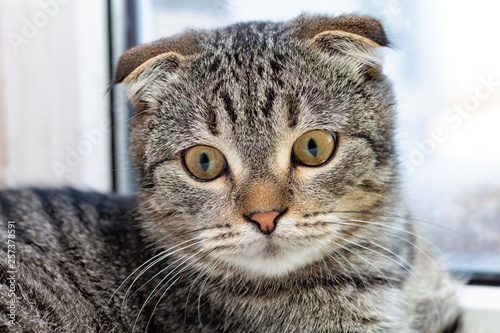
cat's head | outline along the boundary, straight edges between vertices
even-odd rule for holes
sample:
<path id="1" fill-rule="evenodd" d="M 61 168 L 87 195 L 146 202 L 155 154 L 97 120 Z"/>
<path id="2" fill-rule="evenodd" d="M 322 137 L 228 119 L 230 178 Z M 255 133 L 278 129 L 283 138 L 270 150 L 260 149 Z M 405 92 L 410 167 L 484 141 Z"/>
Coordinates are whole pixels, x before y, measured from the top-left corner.
<path id="1" fill-rule="evenodd" d="M 131 49 L 122 56 L 116 72 L 115 83 L 124 82 L 130 99 L 137 109 L 131 120 L 131 152 L 140 174 L 141 208 L 146 229 L 155 244 L 162 248 L 176 247 L 180 254 L 187 254 L 195 264 L 207 267 L 222 267 L 226 272 L 243 271 L 249 276 L 282 276 L 319 260 L 342 243 L 336 236 L 358 232 L 354 224 L 336 224 L 331 222 L 347 220 L 339 212 L 374 212 L 381 208 L 390 206 L 396 177 L 393 138 L 394 100 L 389 82 L 381 72 L 380 47 L 389 45 L 381 23 L 370 17 L 349 15 L 332 18 L 325 16 L 302 16 L 286 23 L 255 22 L 240 24 L 213 31 L 190 32 Z"/>

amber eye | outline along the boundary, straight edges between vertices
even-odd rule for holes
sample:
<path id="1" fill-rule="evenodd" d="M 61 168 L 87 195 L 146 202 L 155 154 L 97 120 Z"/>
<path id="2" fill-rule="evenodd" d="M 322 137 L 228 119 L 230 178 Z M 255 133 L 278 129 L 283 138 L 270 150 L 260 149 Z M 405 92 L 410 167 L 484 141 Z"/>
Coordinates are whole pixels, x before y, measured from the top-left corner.
<path id="1" fill-rule="evenodd" d="M 225 159 L 221 152 L 213 147 L 200 145 L 192 147 L 186 150 L 183 157 L 185 166 L 188 172 L 196 178 L 200 180 L 213 180 L 221 174 L 225 168 Z"/>
<path id="2" fill-rule="evenodd" d="M 314 130 L 304 134 L 297 139 L 293 146 L 293 157 L 300 162 L 308 166 L 318 166 L 326 162 L 333 154 L 335 146 L 335 137 L 333 133 L 321 130 Z"/>

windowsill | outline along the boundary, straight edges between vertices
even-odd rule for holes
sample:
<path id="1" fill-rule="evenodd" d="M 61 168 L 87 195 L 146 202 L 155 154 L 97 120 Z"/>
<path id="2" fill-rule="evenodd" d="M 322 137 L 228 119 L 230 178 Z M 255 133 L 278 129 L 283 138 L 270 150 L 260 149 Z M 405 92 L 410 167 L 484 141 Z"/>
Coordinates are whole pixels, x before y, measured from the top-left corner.
<path id="1" fill-rule="evenodd" d="M 480 286 L 473 286 L 469 285 L 462 288 L 459 293 L 459 301 L 465 312 L 465 324 L 466 328 L 465 332 L 472 333 L 498 333 L 500 326 L 500 287 Z"/>

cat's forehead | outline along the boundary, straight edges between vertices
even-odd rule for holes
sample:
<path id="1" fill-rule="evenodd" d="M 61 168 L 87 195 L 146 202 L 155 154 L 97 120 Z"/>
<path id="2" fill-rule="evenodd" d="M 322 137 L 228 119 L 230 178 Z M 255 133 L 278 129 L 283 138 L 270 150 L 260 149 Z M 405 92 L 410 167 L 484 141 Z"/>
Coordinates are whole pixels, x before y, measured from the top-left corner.
<path id="1" fill-rule="evenodd" d="M 286 33 L 279 25 L 264 23 L 249 23 L 236 26 L 204 36 L 207 51 L 192 58 L 186 66 L 181 80 L 199 95 L 210 110 L 200 112 L 211 114 L 211 129 L 214 134 L 219 131 L 213 127 L 218 119 L 222 121 L 222 125 L 227 127 L 228 123 L 233 132 L 246 131 L 250 134 L 260 128 L 268 126 L 267 131 L 294 128 L 299 122 L 299 110 L 309 105 L 315 108 L 329 108 L 325 104 L 330 99 L 326 95 L 330 93 L 323 86 L 334 78 L 330 69 L 324 73 L 321 55 L 313 53 L 286 37 Z"/>
<path id="2" fill-rule="evenodd" d="M 327 100 L 316 94 L 315 99 L 316 106 L 310 104 L 306 95 L 311 92 L 310 84 L 300 79 L 308 69 L 297 65 L 293 52 L 262 44 L 258 47 L 246 48 L 257 41 L 257 37 L 254 40 L 237 48 L 222 47 L 212 53 L 208 53 L 192 61 L 187 71 L 186 83 L 200 97 L 192 100 L 198 105 L 192 110 L 198 114 L 189 125 L 181 114 L 177 114 L 178 120 L 177 125 L 196 127 L 199 132 L 194 135 L 215 136 L 232 143 L 242 151 L 251 155 L 256 147 L 267 153 L 271 152 L 279 141 L 305 130 L 302 118 L 307 118 L 308 127 L 317 127 L 315 120 L 322 117 L 312 111 L 327 110 Z M 319 103 L 326 104 L 318 108 Z M 199 73 L 195 77 L 192 73 Z"/>
<path id="3" fill-rule="evenodd" d="M 269 48 L 287 39 L 289 32 L 286 26 L 281 23 L 269 22 L 249 22 L 247 23 L 240 23 L 224 28 L 206 32 L 198 35 L 201 46 L 206 50 L 235 50 L 242 47 L 248 51 Z"/>

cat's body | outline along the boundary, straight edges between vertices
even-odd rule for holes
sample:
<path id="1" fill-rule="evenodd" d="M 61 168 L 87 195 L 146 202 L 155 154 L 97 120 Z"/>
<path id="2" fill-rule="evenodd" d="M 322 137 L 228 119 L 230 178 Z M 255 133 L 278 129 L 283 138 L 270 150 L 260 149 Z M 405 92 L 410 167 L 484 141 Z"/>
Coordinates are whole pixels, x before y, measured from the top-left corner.
<path id="1" fill-rule="evenodd" d="M 378 20 L 353 15 L 336 18 L 304 17 L 282 24 L 263 22 L 242 24 L 211 32 L 190 33 L 131 50 L 123 56 L 117 69 L 115 83 L 125 82 L 130 99 L 139 108 L 131 120 L 131 150 L 140 175 L 139 201 L 73 192 L 7 192 L 2 199 L 2 222 L 16 221 L 17 273 L 17 325 L 9 328 L 14 332 L 39 332 L 42 324 L 54 331 L 143 332 L 147 326 L 150 332 L 458 332 L 459 318 L 452 280 L 434 259 L 429 244 L 421 239 L 401 200 L 393 139 L 394 98 L 388 81 L 380 72 L 379 47 L 389 44 Z M 8 315 L 9 280 L 2 278 L 1 309 Z M 2 256 L 0 268 L 8 272 L 8 262 Z M 4 315 L 0 322 L 5 327 L 9 318 Z M 5 235 L 1 248 L 7 248 Z"/>
<path id="2" fill-rule="evenodd" d="M 1 332 L 129 332 L 146 297 L 161 279 L 157 278 L 144 290 L 127 303 L 133 308 L 122 308 L 122 300 L 129 284 L 126 284 L 112 297 L 117 288 L 139 264 L 153 257 L 146 241 L 140 230 L 140 222 L 134 218 L 134 200 L 68 190 L 24 190 L 3 192 L 1 200 L 2 221 L 15 221 L 15 267 L 10 269 L 7 254 L 3 249 L 0 263 L 2 280 L 2 313 L 10 314 L 10 278 L 14 275 L 15 289 L 14 317 L 4 317 L 0 325 Z M 245 280 L 245 287 L 235 281 L 233 285 L 214 279 L 204 283 L 207 276 L 189 272 L 174 284 L 153 317 L 151 306 L 144 310 L 136 331 L 142 332 L 146 321 L 152 318 L 149 328 L 150 332 L 200 332 L 202 324 L 206 332 L 419 332 L 418 325 L 430 325 L 424 332 L 441 332 L 431 325 L 439 324 L 435 306 L 443 307 L 440 319 L 452 319 L 455 307 L 449 286 L 442 284 L 441 272 L 431 269 L 437 277 L 421 275 L 421 282 L 400 283 L 393 281 L 393 288 L 381 276 L 370 276 L 361 271 L 349 277 L 343 272 L 328 272 L 326 267 L 319 267 L 318 281 L 312 276 L 279 281 L 268 281 L 257 288 Z M 425 258 L 414 269 L 421 273 L 428 269 L 429 263 Z M 132 291 L 152 277 L 153 273 L 149 272 Z M 164 268 L 176 260 L 170 259 L 162 262 Z M 403 290 L 412 288 L 422 291 L 417 294 Z M 2 233 L 2 243 L 7 244 L 7 233 Z M 429 314 L 415 312 L 416 305 Z M 419 293 L 421 298 L 418 303 L 414 299 Z M 436 288 L 441 289 L 445 294 L 436 293 Z M 13 319 L 16 325 L 12 326 L 8 322 Z"/>

